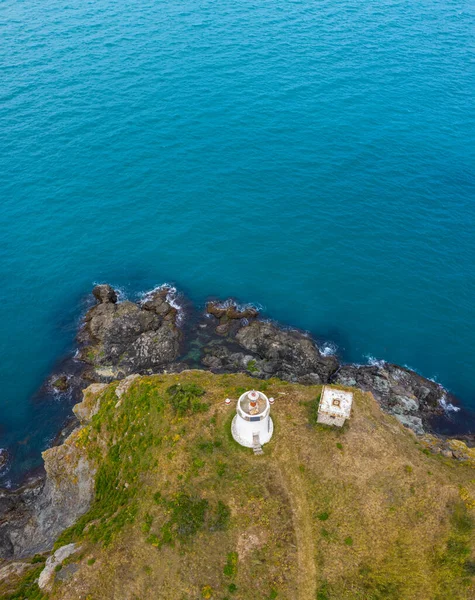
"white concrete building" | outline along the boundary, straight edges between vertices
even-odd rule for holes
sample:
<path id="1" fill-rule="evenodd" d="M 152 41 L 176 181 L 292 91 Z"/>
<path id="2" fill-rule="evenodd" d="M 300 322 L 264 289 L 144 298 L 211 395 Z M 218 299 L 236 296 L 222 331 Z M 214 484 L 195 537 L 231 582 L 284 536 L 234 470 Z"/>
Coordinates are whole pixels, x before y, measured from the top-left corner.
<path id="1" fill-rule="evenodd" d="M 322 390 L 318 411 L 317 422 L 328 425 L 343 426 L 346 419 L 350 418 L 353 398 L 353 393 L 337 389 L 324 386 Z"/>
<path id="2" fill-rule="evenodd" d="M 271 439 L 273 432 L 273 424 L 270 414 L 270 404 L 268 398 L 261 392 L 253 390 L 243 393 L 237 403 L 236 410 L 236 414 L 232 422 L 232 434 L 234 439 L 243 446 L 255 449 L 266 443 Z"/>

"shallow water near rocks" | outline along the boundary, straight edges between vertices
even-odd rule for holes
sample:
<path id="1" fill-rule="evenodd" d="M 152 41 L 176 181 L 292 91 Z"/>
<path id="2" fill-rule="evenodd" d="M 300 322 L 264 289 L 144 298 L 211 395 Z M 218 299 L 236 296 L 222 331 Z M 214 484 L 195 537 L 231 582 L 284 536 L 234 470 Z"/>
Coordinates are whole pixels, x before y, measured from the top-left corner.
<path id="1" fill-rule="evenodd" d="M 312 332 L 319 340 L 333 342 L 346 361 L 365 362 L 371 357 L 407 365 L 439 381 L 460 397 L 466 406 L 475 407 L 474 385 L 475 291 L 475 132 L 472 100 L 475 78 L 469 59 L 474 49 L 474 6 L 464 1 L 425 0 L 419 3 L 384 0 L 376 6 L 353 1 L 217 3 L 188 1 L 66 4 L 53 0 L 24 2 L 2 2 L 0 162 L 0 300 L 3 311 L 0 321 L 0 447 L 12 449 L 15 464 L 0 482 L 40 464 L 40 455 L 70 411 L 71 401 L 49 391 L 37 392 L 58 358 L 73 350 L 74 335 L 93 282 L 108 281 L 132 297 L 165 281 L 173 282 L 198 306 L 210 295 L 260 303 L 271 318 Z"/>

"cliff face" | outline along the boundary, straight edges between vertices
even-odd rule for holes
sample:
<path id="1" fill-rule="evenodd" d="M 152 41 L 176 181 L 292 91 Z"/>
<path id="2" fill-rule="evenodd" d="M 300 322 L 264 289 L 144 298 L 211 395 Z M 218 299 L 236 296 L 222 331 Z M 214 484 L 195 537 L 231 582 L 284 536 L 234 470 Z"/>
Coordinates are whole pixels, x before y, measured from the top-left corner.
<path id="1" fill-rule="evenodd" d="M 82 434 L 83 430 L 79 427 L 67 438 L 63 444 L 46 450 L 43 455 L 46 477 L 31 484 L 24 489 L 17 492 L 0 491 L 0 558 L 19 558 L 32 555 L 50 549 L 58 535 L 88 510 L 94 494 L 94 479 L 96 468 L 88 455 Z M 106 386 L 92 386 L 84 391 L 84 401 L 76 407 L 83 423 L 87 422 L 93 414 L 93 407 L 98 401 L 98 393 Z"/>

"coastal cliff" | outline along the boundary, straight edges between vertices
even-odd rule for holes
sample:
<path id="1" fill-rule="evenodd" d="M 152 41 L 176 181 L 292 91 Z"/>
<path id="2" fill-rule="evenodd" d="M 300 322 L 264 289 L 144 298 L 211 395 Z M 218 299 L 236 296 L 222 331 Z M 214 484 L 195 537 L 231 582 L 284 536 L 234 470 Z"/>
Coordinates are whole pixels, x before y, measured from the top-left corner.
<path id="1" fill-rule="evenodd" d="M 352 388 L 354 399 L 352 415 L 342 430 L 315 423 L 321 385 L 291 383 L 275 378 L 260 381 L 259 387 L 276 400 L 271 410 L 276 432 L 260 457 L 235 443 L 229 431 L 235 408 L 224 403 L 226 396 L 235 399 L 256 380 L 247 374 L 215 374 L 201 370 L 187 370 L 177 373 L 142 376 L 134 374 L 108 384 L 93 384 L 85 391 L 83 401 L 74 408 L 82 424 L 55 457 L 67 457 L 74 446 L 73 468 L 48 468 L 48 476 L 80 502 L 88 501 L 87 511 L 76 511 L 77 519 L 55 538 L 54 547 L 30 560 L 5 561 L 0 567 L 0 597 L 60 600 L 133 598 L 173 600 L 236 597 L 246 600 L 384 599 L 395 600 L 471 599 L 474 593 L 475 499 L 473 451 L 460 442 L 450 442 L 451 452 L 430 436 L 419 438 L 393 416 L 383 413 L 371 394 Z M 75 466 L 87 460 L 87 477 L 75 483 Z M 64 493 L 59 493 L 56 511 L 64 510 Z M 92 497 L 88 493 L 90 478 L 95 481 Z M 72 484 L 82 488 L 83 494 L 73 491 Z"/>
<path id="2" fill-rule="evenodd" d="M 278 582 L 280 597 L 291 597 L 292 584 L 300 590 L 308 585 L 298 581 L 297 566 L 303 561 L 302 536 L 315 536 L 315 523 L 309 515 L 298 515 L 298 506 L 316 491 L 294 498 L 289 488 L 316 459 L 320 466 L 310 479 L 332 479 L 330 464 L 340 465 L 334 474 L 341 478 L 344 509 L 355 515 L 344 482 L 355 484 L 327 443 L 330 438 L 335 447 L 351 444 L 350 461 L 365 474 L 361 484 L 361 503 L 365 484 L 377 489 L 393 461 L 420 465 L 417 480 L 424 490 L 423 511 L 436 511 L 442 523 L 437 544 L 443 549 L 454 511 L 470 511 L 463 518 L 471 522 L 470 512 L 475 506 L 473 482 L 474 451 L 461 441 L 431 435 L 431 418 L 444 413 L 444 405 L 455 400 L 439 385 L 408 369 L 382 362 L 374 365 L 342 365 L 336 355 L 326 355 L 308 334 L 261 319 L 258 311 L 250 306 L 241 307 L 232 301 L 209 302 L 203 312 L 197 314 L 177 303 L 175 291 L 168 287 L 157 288 L 138 302 L 119 301 L 118 295 L 109 285 L 99 285 L 92 290 L 97 303 L 87 312 L 78 335 L 79 348 L 70 371 L 67 362 L 50 379 L 61 391 L 82 390 L 83 400 L 74 407 L 76 422 L 63 443 L 44 452 L 45 474 L 16 491 L 0 490 L 0 558 L 7 562 L 0 569 L 0 593 L 22 585 L 54 598 L 80 598 L 76 570 L 86 577 L 81 562 L 85 551 L 102 557 L 100 548 L 118 543 L 124 553 L 118 564 L 129 554 L 120 541 L 123 530 L 132 531 L 138 515 L 149 521 L 139 498 L 150 488 L 148 471 L 168 472 L 167 463 L 175 464 L 168 477 L 178 478 L 172 487 L 176 494 L 184 482 L 200 485 L 201 449 L 207 448 L 221 457 L 213 468 L 224 471 L 215 482 L 212 477 L 206 485 L 219 486 L 230 461 L 244 457 L 223 439 L 230 424 L 223 413 L 223 397 L 235 397 L 246 388 L 266 389 L 277 397 L 277 426 L 287 437 L 276 436 L 276 456 L 292 441 L 287 422 L 301 424 L 296 436 L 298 450 L 293 465 L 272 462 L 275 482 L 260 494 L 288 498 L 278 510 L 288 510 L 293 525 L 278 543 L 300 548 L 297 557 L 288 552 L 284 561 L 289 570 L 297 569 L 287 582 L 269 570 L 268 586 L 271 591 L 273 578 Z M 356 400 L 355 415 L 342 432 L 330 432 L 316 426 L 314 417 L 322 384 L 343 386 L 354 391 Z M 168 389 L 181 385 L 186 390 L 201 389 L 205 400 L 191 400 L 183 414 L 175 412 Z M 437 505 L 437 493 L 423 472 L 434 469 L 434 457 L 440 461 L 438 483 L 448 489 L 441 505 Z M 34 586 L 41 567 L 21 560 L 36 554 L 40 563 L 56 544 L 44 570 L 41 592 Z M 221 498 L 215 498 L 215 509 L 233 515 L 242 498 L 236 496 L 228 508 L 224 498 L 228 493 L 223 486 Z M 253 546 L 254 532 L 245 528 L 239 536 L 237 555 L 246 556 L 245 544 Z M 401 490 L 387 490 L 388 497 L 406 497 L 404 477 L 399 472 L 395 485 Z M 467 550 L 460 578 L 472 585 L 469 576 L 472 552 Z M 415 518 L 408 503 L 405 507 L 406 520 L 397 527 L 399 537 Z M 215 411 L 209 422 L 191 410 L 192 406 Z M 324 463 L 312 456 L 318 447 L 329 455 Z M 184 453 L 176 465 L 173 459 L 182 439 Z M 169 547 L 156 533 L 152 547 Z M 367 525 L 386 534 L 382 523 L 376 524 L 370 520 Z M 383 514 L 386 501 L 379 497 L 377 512 Z M 55 576 L 70 559 L 75 566 Z M 263 546 L 271 542 L 270 532 L 262 533 Z M 198 443 L 199 427 L 210 434 Z M 187 440 L 188 435 L 198 444 L 192 452 Z M 345 590 L 341 581 L 327 589 Z M 175 499 L 162 505 L 173 512 Z M 77 564 L 70 558 L 81 550 Z M 195 578 L 189 585 L 198 593 Z M 321 581 L 320 589 L 325 591 L 326 579 Z M 97 584 L 87 578 L 91 590 Z M 394 589 L 406 589 L 400 581 Z M 338 494 L 331 501 L 343 502 Z M 430 552 L 428 541 L 422 552 Z M 375 438 L 380 440 L 369 453 Z M 299 597 L 310 598 L 304 590 Z M 178 536 L 178 546 L 186 541 Z M 413 430 L 402 430 L 400 423 Z M 130 590 L 119 597 L 130 597 Z M 372 468 L 362 467 L 366 460 Z M 202 500 L 210 501 L 206 492 Z"/>
<path id="3" fill-rule="evenodd" d="M 58 535 L 65 529 L 73 524 L 89 507 L 94 495 L 95 467 L 94 462 L 87 456 L 81 435 L 84 429 L 78 428 L 67 437 L 63 444 L 49 449 L 43 452 L 45 476 L 30 483 L 25 487 L 16 491 L 0 490 L 0 558 L 22 558 L 51 548 Z M 79 404 L 78 410 L 81 414 L 81 422 L 84 423 L 84 411 Z M 84 402 L 87 402 L 90 395 L 86 389 Z"/>

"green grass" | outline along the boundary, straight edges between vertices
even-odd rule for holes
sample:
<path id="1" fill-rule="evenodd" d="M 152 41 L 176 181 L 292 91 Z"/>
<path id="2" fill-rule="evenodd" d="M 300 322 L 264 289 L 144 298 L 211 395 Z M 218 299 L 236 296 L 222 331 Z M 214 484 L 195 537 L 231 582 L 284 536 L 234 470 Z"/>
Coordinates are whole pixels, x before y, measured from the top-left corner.
<path id="1" fill-rule="evenodd" d="M 227 561 L 223 569 L 223 572 L 226 577 L 231 578 L 236 577 L 238 568 L 238 556 L 237 552 L 230 552 L 227 556 Z"/>
<path id="2" fill-rule="evenodd" d="M 256 360 L 250 360 L 247 364 L 247 366 L 246 367 L 250 374 L 251 373 L 255 373 L 259 371 L 259 370 L 257 367 Z"/>
<path id="3" fill-rule="evenodd" d="M 475 562 L 472 556 L 472 549 L 471 540 L 475 525 L 473 517 L 461 501 L 453 506 L 451 520 L 451 529 L 448 537 L 444 545 L 435 556 L 435 562 L 440 579 L 440 591 L 434 600 L 449 600 L 459 598 L 471 582 L 471 578 L 475 573 Z"/>
<path id="4" fill-rule="evenodd" d="M 85 561 L 78 561 L 83 588 L 95 600 L 132 580 L 142 599 L 155 598 L 156 589 L 174 589 L 171 600 L 198 599 L 204 589 L 215 600 L 287 599 L 322 600 L 467 600 L 473 597 L 475 568 L 473 519 L 468 504 L 474 493 L 471 470 L 455 461 L 447 463 L 417 451 L 412 435 L 399 429 L 391 418 L 381 414 L 371 397 L 355 392 L 355 411 L 345 429 L 321 428 L 315 424 L 320 386 L 287 385 L 273 379 L 267 382 L 271 394 L 280 399 L 272 409 L 276 425 L 275 442 L 264 447 L 264 456 L 259 459 L 232 439 L 230 428 L 236 409 L 224 406 L 224 399 L 255 385 L 255 380 L 245 375 L 222 376 L 190 372 L 141 378 L 135 381 L 118 406 L 114 383 L 101 396 L 100 410 L 81 436 L 82 446 L 97 466 L 95 499 L 89 511 L 59 537 L 56 548 L 72 541 L 82 543 Z M 22 582 L 14 594 L 2 598 L 45 598 L 31 580 Z M 56 582 L 54 600 L 62 599 L 61 590 L 70 583 Z M 310 568 L 301 573 L 302 556 L 306 557 Z M 96 568 L 86 568 L 97 558 Z M 200 566 L 207 565 L 206 578 Z M 39 555 L 33 562 L 45 560 Z"/>
<path id="5" fill-rule="evenodd" d="M 96 477 L 95 498 L 91 509 L 71 527 L 61 534 L 55 545 L 56 548 L 66 544 L 86 538 L 94 542 L 101 542 L 106 546 L 110 544 L 123 527 L 134 522 L 138 507 L 137 496 L 140 489 L 140 474 L 146 471 L 152 466 L 153 458 L 152 449 L 161 443 L 161 438 L 153 434 L 146 425 L 148 419 L 157 417 L 163 410 L 164 402 L 153 387 L 145 384 L 135 386 L 123 400 L 123 409 L 118 413 L 115 408 L 117 398 L 112 387 L 108 390 L 102 401 L 100 410 L 93 418 L 91 428 L 95 434 L 92 441 L 99 435 L 112 440 L 105 455 L 101 457 Z M 97 446 L 92 443 L 90 453 L 92 459 L 99 459 Z"/>
<path id="6" fill-rule="evenodd" d="M 17 588 L 14 592 L 5 594 L 0 596 L 0 600 L 47 600 L 49 596 L 41 591 L 36 582 L 40 574 L 44 567 L 44 565 L 40 565 L 23 576 L 17 584 Z"/>
<path id="7" fill-rule="evenodd" d="M 208 410 L 209 405 L 200 401 L 200 398 L 205 394 L 205 390 L 199 386 L 193 383 L 183 384 L 178 383 L 169 387 L 166 391 L 169 400 L 176 414 L 182 416 L 188 413 L 193 413 L 204 412 Z"/>

